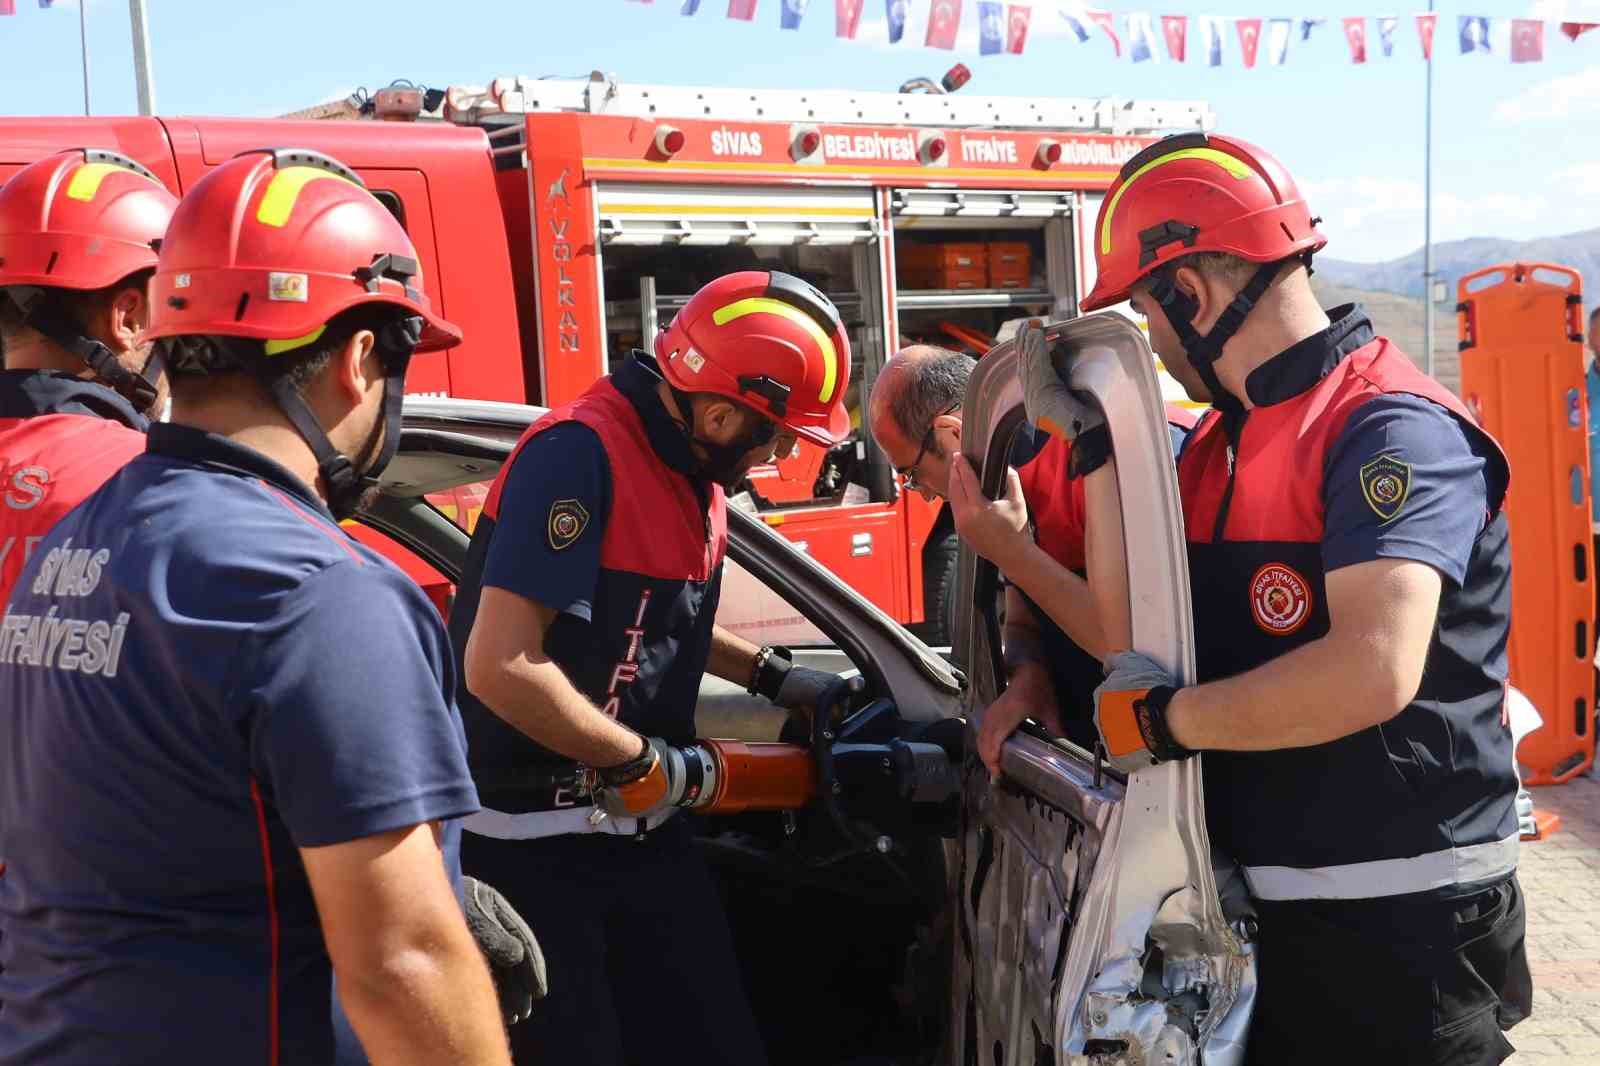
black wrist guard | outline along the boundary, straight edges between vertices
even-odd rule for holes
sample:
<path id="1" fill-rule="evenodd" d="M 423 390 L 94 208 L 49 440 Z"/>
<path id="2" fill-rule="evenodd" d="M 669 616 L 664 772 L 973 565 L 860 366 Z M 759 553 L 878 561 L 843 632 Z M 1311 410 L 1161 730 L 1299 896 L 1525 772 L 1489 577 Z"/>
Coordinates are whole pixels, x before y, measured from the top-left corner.
<path id="1" fill-rule="evenodd" d="M 1134 708 L 1137 724 L 1146 747 L 1157 762 L 1170 762 L 1194 756 L 1195 751 L 1179 743 L 1172 735 L 1166 715 L 1167 710 L 1176 690 L 1170 686 L 1159 686 L 1148 691 L 1143 699 L 1136 702 Z"/>
<path id="2" fill-rule="evenodd" d="M 779 691 L 792 667 L 792 656 L 788 649 L 769 645 L 761 648 L 755 659 L 750 683 L 746 690 L 751 694 L 763 696 L 775 702 Z"/>
<path id="3" fill-rule="evenodd" d="M 640 754 L 625 762 L 614 766 L 595 768 L 594 772 L 596 781 L 600 787 L 618 787 L 635 782 L 648 774 L 653 765 L 655 757 L 654 749 L 648 738 L 640 737 L 644 747 Z"/>
<path id="4" fill-rule="evenodd" d="M 1075 479 L 1083 477 L 1104 465 L 1112 455 L 1112 445 L 1108 427 L 1102 424 L 1086 431 L 1074 439 L 1068 465 L 1068 478 Z"/>

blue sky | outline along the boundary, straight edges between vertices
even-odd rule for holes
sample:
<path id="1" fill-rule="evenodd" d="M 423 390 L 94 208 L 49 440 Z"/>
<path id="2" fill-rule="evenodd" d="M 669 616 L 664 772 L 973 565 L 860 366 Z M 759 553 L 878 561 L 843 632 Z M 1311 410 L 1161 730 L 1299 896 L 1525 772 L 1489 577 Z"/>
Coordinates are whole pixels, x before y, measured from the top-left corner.
<path id="1" fill-rule="evenodd" d="M 868 0 L 858 42 L 836 41 L 831 0 L 814 0 L 799 31 L 779 29 L 780 0 L 761 0 L 754 23 L 728 20 L 725 0 L 703 0 L 697 17 L 680 17 L 680 0 L 431 0 L 254 0 L 147 0 L 158 112 L 170 114 L 271 115 L 400 77 L 439 87 L 513 74 L 581 76 L 598 67 L 634 82 L 751 87 L 838 87 L 891 90 L 913 74 L 937 75 L 958 58 L 975 72 L 963 94 L 1201 99 L 1212 105 L 1222 129 L 1252 139 L 1281 157 L 1325 218 L 1333 256 L 1373 261 L 1410 251 L 1422 244 L 1423 76 L 1411 7 L 1366 0 L 1198 8 L 1186 3 L 1105 5 L 1121 16 L 1132 11 L 1191 15 L 1190 62 L 1131 64 L 1098 35 L 1080 45 L 1056 15 L 1057 2 L 1033 0 L 1033 27 L 1024 56 L 978 57 L 975 0 L 967 0 L 961 46 L 952 54 L 921 47 L 930 0 L 915 0 L 904 42 L 887 44 L 882 0 Z M 1509 64 L 1501 37 L 1495 56 L 1457 54 L 1457 15 L 1600 19 L 1600 0 L 1540 0 L 1518 3 L 1467 0 L 1467 6 L 1441 7 L 1435 54 L 1435 237 L 1547 235 L 1600 226 L 1600 141 L 1591 134 L 1600 111 L 1600 30 L 1574 43 L 1547 27 L 1544 64 Z M 0 95 L 6 114 L 81 114 L 77 0 L 39 11 L 34 0 L 17 0 L 18 15 L 0 19 Z M 1225 67 L 1197 65 L 1194 15 L 1211 14 L 1329 17 L 1305 45 L 1296 37 L 1286 66 L 1243 69 L 1230 27 Z M 135 111 L 128 12 L 125 0 L 88 0 L 92 103 L 97 114 Z M 1400 14 L 1394 59 L 1383 59 L 1369 18 L 1369 63 L 1350 64 L 1340 17 Z"/>

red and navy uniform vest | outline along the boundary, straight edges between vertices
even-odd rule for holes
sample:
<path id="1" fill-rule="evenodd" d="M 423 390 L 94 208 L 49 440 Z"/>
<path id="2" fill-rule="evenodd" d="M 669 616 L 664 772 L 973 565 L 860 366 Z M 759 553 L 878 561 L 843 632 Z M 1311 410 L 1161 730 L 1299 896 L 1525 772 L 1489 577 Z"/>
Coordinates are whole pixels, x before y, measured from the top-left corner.
<path id="1" fill-rule="evenodd" d="M 462 655 L 476 613 L 485 558 L 499 522 L 506 479 L 529 444 L 559 425 L 578 422 L 598 435 L 611 474 L 607 513 L 582 516 L 582 523 L 603 523 L 598 572 L 585 619 L 563 611 L 546 631 L 545 651 L 581 693 L 611 716 L 641 734 L 683 744 L 694 738 L 694 713 L 710 650 L 727 538 L 723 488 L 692 475 L 697 465 L 681 429 L 667 414 L 655 391 L 660 378 L 650 356 L 638 352 L 614 374 L 595 383 L 576 401 L 550 411 L 527 430 L 493 484 L 476 528 L 461 589 L 449 623 L 458 656 Z M 470 760 L 486 805 L 511 813 L 583 804 L 563 783 L 575 763 L 528 738 L 485 706 L 462 685 L 460 701 L 468 732 Z M 524 795 L 507 795 L 507 783 L 531 766 L 550 772 L 530 775 Z M 558 524 L 564 516 L 558 500 L 549 520 Z"/>
<path id="2" fill-rule="evenodd" d="M 1084 479 L 1068 480 L 1067 467 L 1071 452 L 1070 443 L 1035 429 L 1023 428 L 1009 458 L 1017 469 L 1037 545 L 1053 560 L 1082 577 L 1085 573 L 1085 502 Z M 1079 648 L 1043 609 L 1018 588 L 1036 623 L 1044 661 L 1063 713 L 1062 720 L 1066 738 L 1091 751 L 1098 739 L 1093 723 L 1092 691 L 1104 678 L 1101 661 Z M 1182 446 L 1187 433 L 1197 423 L 1194 414 L 1169 403 L 1167 414 L 1174 456 Z"/>
<path id="3" fill-rule="evenodd" d="M 1376 335 L 1358 308 L 1333 311 L 1330 329 L 1286 351 L 1253 372 L 1247 383 L 1253 406 L 1230 426 L 1218 411 L 1209 412 L 1188 439 L 1178 466 L 1186 522 L 1200 682 L 1238 675 L 1321 637 L 1329 631 L 1322 552 L 1325 466 L 1343 431 L 1363 405 L 1386 396 L 1418 396 L 1448 411 L 1485 467 L 1488 511 L 1460 584 L 1445 580 L 1424 675 L 1415 699 L 1391 720 L 1324 745 L 1262 752 L 1207 751 L 1203 757 L 1211 837 L 1246 867 L 1324 868 L 1423 857 L 1461 870 L 1460 882 L 1432 886 L 1445 891 L 1474 879 L 1465 848 L 1516 839 L 1515 782 L 1511 738 L 1502 723 L 1510 601 L 1508 535 L 1502 504 L 1509 479 L 1508 462 L 1498 445 L 1449 392 L 1419 372 L 1391 342 Z M 1284 715 L 1303 713 L 1285 704 Z"/>
<path id="4" fill-rule="evenodd" d="M 122 396 L 99 384 L 64 373 L 33 370 L 0 371 L 0 606 L 4 603 L 32 550 L 57 521 L 144 449 L 147 423 Z"/>

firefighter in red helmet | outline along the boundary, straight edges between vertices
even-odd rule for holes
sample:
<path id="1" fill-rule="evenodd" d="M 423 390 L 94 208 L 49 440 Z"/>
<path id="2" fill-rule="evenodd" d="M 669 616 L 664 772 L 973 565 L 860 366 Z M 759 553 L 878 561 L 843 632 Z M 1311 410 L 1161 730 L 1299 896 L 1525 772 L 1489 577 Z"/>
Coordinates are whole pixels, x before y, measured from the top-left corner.
<path id="1" fill-rule="evenodd" d="M 1161 665 L 1135 652 L 1113 653 L 1097 699 L 1097 723 L 1112 761 L 1127 772 L 1202 752 L 1210 838 L 1240 863 L 1259 916 L 1259 988 L 1248 1062 L 1499 1064 L 1512 1050 L 1503 1033 L 1532 1010 L 1523 902 L 1516 876 L 1518 837 L 1511 738 L 1503 722 L 1511 567 L 1503 502 L 1510 474 L 1503 451 L 1453 395 L 1423 374 L 1352 305 L 1323 311 L 1309 286 L 1310 257 L 1326 243 L 1292 178 L 1270 154 L 1232 137 L 1188 133 L 1159 141 L 1129 161 L 1109 190 L 1093 232 L 1099 282 L 1083 305 L 1090 311 L 1126 300 L 1147 319 L 1153 350 L 1193 398 L 1214 404 L 1186 442 L 1178 463 L 1195 615 L 1197 683 L 1179 688 Z M 1114 561 L 1089 577 L 1112 648 L 1128 648 L 1126 577 L 1121 551 L 1094 552 L 1094 530 L 1118 528 L 1111 439 L 1098 412 L 1078 402 L 1057 375 L 1037 330 L 1020 343 L 1030 416 L 1073 437 L 1092 513 L 1090 556 Z"/>
<path id="2" fill-rule="evenodd" d="M 669 770 L 660 746 L 692 741 L 698 688 L 707 671 L 790 708 L 808 712 L 835 675 L 792 664 L 786 650 L 754 646 L 715 626 L 726 535 L 724 495 L 752 468 L 804 439 L 826 448 L 847 436 L 850 345 L 836 308 L 812 286 L 781 272 L 751 271 L 722 276 L 701 288 L 645 352 L 530 427 L 497 479 L 477 525 L 450 627 L 461 666 L 461 702 L 484 811 L 467 821 L 464 868 L 499 885 L 520 910 L 563 916 L 539 935 L 558 979 L 538 1015 L 512 1035 L 519 1062 L 676 1064 L 687 1046 L 701 1063 L 758 1064 L 766 1060 L 736 969 L 727 923 L 704 863 L 692 849 L 687 819 L 658 804 Z"/>
<path id="3" fill-rule="evenodd" d="M 461 881 L 457 851 L 461 817 L 476 811 L 444 625 L 419 588 L 386 558 L 347 537 L 339 525 L 396 449 L 402 380 L 413 351 L 445 347 L 461 337 L 426 297 L 412 244 L 399 223 L 342 164 L 308 151 L 249 151 L 217 167 L 190 190 L 174 214 L 153 279 L 150 330 L 173 379 L 172 421 L 151 426 L 147 448 L 55 526 L 22 573 L 0 634 L 0 762 L 0 842 L 10 862 L 0 886 L 0 925 L 8 945 L 0 1060 L 45 1063 L 167 1060 L 177 1045 L 194 1061 L 340 1061 L 508 1063 L 502 1009 L 474 936 L 537 947 L 487 887 Z M 64 636 L 40 647 L 16 638 L 44 618 Z M 495 976 L 526 979 L 503 951 Z"/>
<path id="4" fill-rule="evenodd" d="M 163 367 L 143 333 L 150 314 L 146 284 L 157 263 L 157 248 L 178 201 L 146 168 L 119 154 L 101 149 L 75 149 L 54 154 L 22 169 L 0 189 L 0 350 L 5 356 L 0 382 L 0 507 L 0 604 L 33 547 L 52 524 L 143 448 L 148 419 L 166 397 Z"/>

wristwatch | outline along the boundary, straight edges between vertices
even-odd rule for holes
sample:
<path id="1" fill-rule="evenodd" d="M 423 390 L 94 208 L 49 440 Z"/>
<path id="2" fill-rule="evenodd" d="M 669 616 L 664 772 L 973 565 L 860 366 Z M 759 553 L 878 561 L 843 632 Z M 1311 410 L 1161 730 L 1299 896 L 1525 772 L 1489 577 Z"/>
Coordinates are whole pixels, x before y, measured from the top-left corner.
<path id="1" fill-rule="evenodd" d="M 785 647 L 766 645 L 758 651 L 753 664 L 751 678 L 746 690 L 753 695 L 761 695 L 774 701 L 793 665 L 791 652 Z"/>
<path id="2" fill-rule="evenodd" d="M 1157 762 L 1170 762 L 1192 757 L 1196 751 L 1185 746 L 1174 738 L 1167 719 L 1167 711 L 1176 689 L 1171 686 L 1159 686 L 1151 689 L 1133 705 L 1136 721 L 1146 747 Z"/>
<path id="3" fill-rule="evenodd" d="M 654 766 L 656 758 L 654 747 L 647 738 L 640 736 L 643 748 L 640 754 L 620 764 L 608 767 L 593 768 L 594 780 L 599 787 L 614 788 L 630 784 L 647 776 Z"/>

